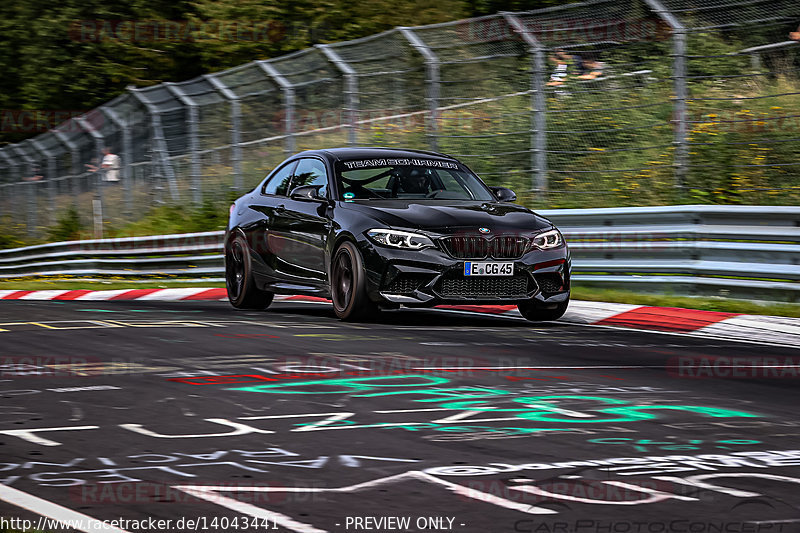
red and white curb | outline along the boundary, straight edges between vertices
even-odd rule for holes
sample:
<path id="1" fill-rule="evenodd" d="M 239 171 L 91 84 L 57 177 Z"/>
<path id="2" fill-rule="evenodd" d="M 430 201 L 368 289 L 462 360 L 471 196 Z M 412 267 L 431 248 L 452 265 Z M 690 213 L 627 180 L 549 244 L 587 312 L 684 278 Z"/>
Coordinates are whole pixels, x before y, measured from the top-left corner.
<path id="1" fill-rule="evenodd" d="M 751 315 L 687 309 L 658 307 L 572 300 L 561 322 L 598 326 L 618 327 L 760 343 L 800 347 L 800 319 L 794 318 Z M 196 288 L 192 287 L 165 289 L 130 289 L 101 291 L 81 290 L 56 290 L 24 291 L 0 290 L 0 300 L 106 301 L 212 301 L 227 300 L 226 288 Z M 438 307 L 443 310 L 481 313 L 498 316 L 520 316 L 515 305 L 452 305 Z M 321 298 L 299 296 L 277 296 L 276 301 L 327 302 Z"/>

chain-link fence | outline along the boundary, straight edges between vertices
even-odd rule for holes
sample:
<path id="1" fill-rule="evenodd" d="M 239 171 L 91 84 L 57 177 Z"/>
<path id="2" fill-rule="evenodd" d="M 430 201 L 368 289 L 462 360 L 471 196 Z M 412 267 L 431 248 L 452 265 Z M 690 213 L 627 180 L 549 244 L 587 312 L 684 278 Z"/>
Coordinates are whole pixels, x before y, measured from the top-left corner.
<path id="1" fill-rule="evenodd" d="M 800 24 L 800 4 L 792 0 L 595 0 L 537 11 L 502 14 L 422 27 L 397 28 L 372 37 L 317 47 L 270 60 L 261 60 L 185 82 L 132 89 L 105 105 L 24 142 L 0 148 L 0 214 L 7 224 L 22 224 L 33 236 L 58 221 L 65 209 L 75 205 L 85 221 L 120 227 L 160 204 L 201 204 L 206 199 L 223 199 L 252 187 L 286 155 L 305 149 L 350 145 L 393 146 L 434 150 L 458 156 L 489 183 L 513 187 L 527 204 L 539 207 L 582 207 L 695 203 L 797 204 L 800 199 L 800 76 L 800 44 L 788 37 Z M 109 165 L 105 150 L 120 157 Z"/>

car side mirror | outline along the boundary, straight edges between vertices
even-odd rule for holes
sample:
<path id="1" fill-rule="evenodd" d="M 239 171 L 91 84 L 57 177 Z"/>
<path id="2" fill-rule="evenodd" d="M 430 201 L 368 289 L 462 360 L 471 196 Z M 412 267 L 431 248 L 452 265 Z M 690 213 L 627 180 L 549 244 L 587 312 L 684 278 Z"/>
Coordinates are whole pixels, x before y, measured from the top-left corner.
<path id="1" fill-rule="evenodd" d="M 503 202 L 513 202 L 517 200 L 517 195 L 513 190 L 503 187 L 490 187 L 494 195 L 498 201 Z"/>
<path id="2" fill-rule="evenodd" d="M 290 193 L 290 198 L 294 200 L 302 201 L 323 202 L 327 202 L 327 198 L 320 195 L 320 189 L 323 185 L 305 185 L 303 186 L 299 186 L 293 189 Z"/>

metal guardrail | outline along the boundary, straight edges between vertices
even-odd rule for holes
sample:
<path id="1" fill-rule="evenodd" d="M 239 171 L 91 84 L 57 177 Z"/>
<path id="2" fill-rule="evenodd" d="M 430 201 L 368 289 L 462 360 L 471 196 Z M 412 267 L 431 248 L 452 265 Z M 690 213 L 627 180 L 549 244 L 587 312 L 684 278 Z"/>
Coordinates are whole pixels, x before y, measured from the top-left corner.
<path id="1" fill-rule="evenodd" d="M 554 210 L 540 211 L 562 230 L 573 254 L 573 278 L 576 283 L 687 294 L 717 294 L 768 300 L 797 300 L 800 295 L 800 207 L 724 206 L 666 206 L 662 207 Z M 38 276 L 169 277 L 189 278 L 218 277 L 223 274 L 222 231 L 214 232 L 63 242 L 0 251 L 0 279 Z"/>
<path id="2" fill-rule="evenodd" d="M 0 279 L 37 276 L 116 276 L 120 277 L 165 276 L 195 277 L 221 274 L 223 270 L 222 242 L 224 231 L 210 232 L 61 242 L 6 250 L 0 250 Z"/>

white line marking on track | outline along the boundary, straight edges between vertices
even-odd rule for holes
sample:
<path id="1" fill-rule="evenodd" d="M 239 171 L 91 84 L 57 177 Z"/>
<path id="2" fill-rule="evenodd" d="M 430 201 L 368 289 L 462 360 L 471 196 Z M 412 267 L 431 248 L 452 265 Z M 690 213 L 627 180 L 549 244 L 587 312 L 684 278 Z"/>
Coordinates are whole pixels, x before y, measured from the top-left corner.
<path id="1" fill-rule="evenodd" d="M 447 411 L 451 411 L 451 409 L 445 408 L 421 408 L 419 409 L 413 409 L 391 410 L 385 410 L 375 411 L 375 413 L 382 413 L 380 414 L 389 413 L 393 413 L 426 412 Z"/>
<path id="2" fill-rule="evenodd" d="M 299 533 L 327 533 L 327 531 L 296 520 L 288 516 L 278 512 L 255 506 L 251 504 L 221 495 L 221 491 L 230 491 L 230 487 L 218 487 L 210 486 L 206 487 L 192 486 L 173 486 L 172 488 L 180 490 L 198 498 L 226 507 L 243 515 L 249 515 L 268 524 L 278 524 L 291 531 Z M 249 489 L 254 492 L 260 487 Z M 315 489 L 305 489 L 310 492 Z"/>
<path id="3" fill-rule="evenodd" d="M 69 528 L 89 533 L 95 533 L 99 531 L 114 533 L 129 533 L 125 530 L 117 528 L 91 517 L 11 487 L 0 484 L 0 500 L 28 510 L 40 515 L 57 521 Z"/>
<path id="4" fill-rule="evenodd" d="M 17 437 L 32 443 L 47 446 L 59 446 L 62 444 L 36 435 L 37 432 L 41 432 L 79 430 L 81 431 L 88 430 L 100 429 L 100 426 L 73 426 L 71 427 L 35 428 L 11 430 L 0 430 L 0 434 L 3 434 Z"/>

